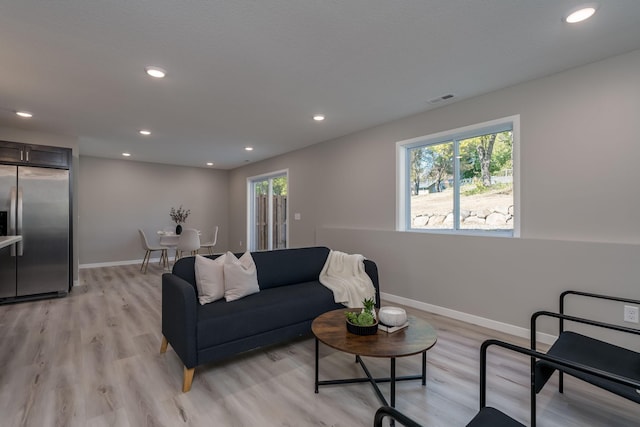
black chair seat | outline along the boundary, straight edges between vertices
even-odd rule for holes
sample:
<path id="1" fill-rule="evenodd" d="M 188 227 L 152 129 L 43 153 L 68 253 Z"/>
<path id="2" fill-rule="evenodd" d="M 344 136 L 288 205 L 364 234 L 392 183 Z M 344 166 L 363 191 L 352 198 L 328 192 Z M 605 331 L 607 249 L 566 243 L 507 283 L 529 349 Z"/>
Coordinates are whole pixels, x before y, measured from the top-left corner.
<path id="1" fill-rule="evenodd" d="M 592 368 L 607 372 L 640 382 L 640 353 L 636 352 L 570 331 L 564 331 L 560 335 L 547 354 Z M 635 388 L 621 384 L 567 367 L 562 368 L 552 361 L 539 360 L 536 364 L 536 393 L 540 391 L 556 369 L 560 368 L 563 372 L 636 402 L 640 404 L 640 394 Z"/>
<path id="2" fill-rule="evenodd" d="M 514 420 L 500 411 L 492 407 L 483 407 L 466 427 L 525 427 L 524 425 Z"/>

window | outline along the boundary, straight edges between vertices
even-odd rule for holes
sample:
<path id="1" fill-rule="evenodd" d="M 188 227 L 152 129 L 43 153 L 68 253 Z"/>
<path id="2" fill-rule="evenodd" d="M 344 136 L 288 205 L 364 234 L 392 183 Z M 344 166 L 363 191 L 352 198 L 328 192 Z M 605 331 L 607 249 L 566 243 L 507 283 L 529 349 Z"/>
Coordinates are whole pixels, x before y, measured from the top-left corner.
<path id="1" fill-rule="evenodd" d="M 469 234 L 518 235 L 517 176 L 517 146 L 519 127 L 519 116 L 507 118 L 397 143 L 398 183 L 398 229 L 406 231 L 436 231 Z"/>
<path id="2" fill-rule="evenodd" d="M 253 251 L 279 249 L 286 248 L 288 240 L 288 195 L 288 171 L 283 171 L 248 179 L 249 194 L 248 207 L 248 221 L 249 249 Z"/>

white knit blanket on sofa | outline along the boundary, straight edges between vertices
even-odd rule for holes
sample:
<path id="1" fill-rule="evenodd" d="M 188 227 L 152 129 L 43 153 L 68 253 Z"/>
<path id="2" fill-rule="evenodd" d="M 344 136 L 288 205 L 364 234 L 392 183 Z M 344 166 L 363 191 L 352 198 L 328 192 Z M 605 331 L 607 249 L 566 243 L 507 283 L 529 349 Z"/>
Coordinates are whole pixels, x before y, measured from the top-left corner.
<path id="1" fill-rule="evenodd" d="M 319 277 L 319 282 L 333 291 L 335 303 L 340 303 L 350 308 L 363 307 L 363 300 L 366 298 L 375 298 L 375 289 L 369 276 L 366 274 L 364 264 L 364 256 L 357 254 L 348 254 L 338 251 L 331 250 L 324 265 Z"/>

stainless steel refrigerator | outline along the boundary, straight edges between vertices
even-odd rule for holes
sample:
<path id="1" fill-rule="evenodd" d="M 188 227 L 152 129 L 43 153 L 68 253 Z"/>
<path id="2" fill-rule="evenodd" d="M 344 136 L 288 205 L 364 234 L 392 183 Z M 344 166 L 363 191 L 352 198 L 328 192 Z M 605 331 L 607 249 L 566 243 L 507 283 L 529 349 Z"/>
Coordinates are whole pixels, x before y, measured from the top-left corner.
<path id="1" fill-rule="evenodd" d="M 71 254 L 69 170 L 61 169 L 29 166 L 0 164 L 0 235 L 22 235 L 22 242 L 0 249 L 0 302 L 65 295 L 70 289 L 70 258 Z"/>

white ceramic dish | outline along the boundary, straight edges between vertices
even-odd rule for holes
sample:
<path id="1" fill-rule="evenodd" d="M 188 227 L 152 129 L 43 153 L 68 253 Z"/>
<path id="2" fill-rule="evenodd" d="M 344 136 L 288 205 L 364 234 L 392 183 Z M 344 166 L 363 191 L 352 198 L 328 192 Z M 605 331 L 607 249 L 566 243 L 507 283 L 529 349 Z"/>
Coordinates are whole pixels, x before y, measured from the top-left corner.
<path id="1" fill-rule="evenodd" d="M 380 322 L 388 326 L 399 326 L 404 324 L 407 320 L 407 315 L 405 310 L 401 308 L 397 307 L 381 307 L 378 313 L 378 317 Z"/>

